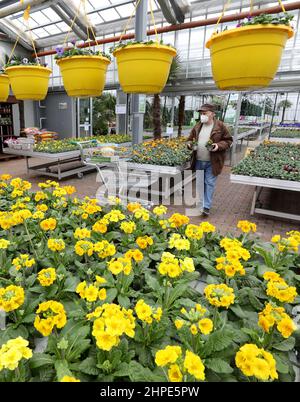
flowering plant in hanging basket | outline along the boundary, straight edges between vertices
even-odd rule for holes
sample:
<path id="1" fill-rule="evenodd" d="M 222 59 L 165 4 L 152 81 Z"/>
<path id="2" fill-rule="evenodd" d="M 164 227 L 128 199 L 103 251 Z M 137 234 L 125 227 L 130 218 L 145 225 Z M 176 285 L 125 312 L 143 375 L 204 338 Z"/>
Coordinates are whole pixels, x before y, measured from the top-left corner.
<path id="1" fill-rule="evenodd" d="M 267 15 L 261 15 L 252 19 L 251 17 L 238 24 L 236 28 L 213 34 L 206 44 L 206 47 L 210 49 L 212 69 L 212 74 L 218 88 L 224 90 L 243 90 L 264 87 L 268 86 L 275 76 L 281 60 L 281 56 L 287 40 L 294 35 L 293 30 L 289 23 L 293 17 L 286 13 L 282 17 Z"/>
<path id="2" fill-rule="evenodd" d="M 5 65 L 5 72 L 8 76 L 10 85 L 15 96 L 18 100 L 41 100 L 46 97 L 48 90 L 49 78 L 52 70 L 45 65 L 41 65 L 39 59 L 31 61 L 26 58 L 17 58 L 15 57 Z"/>
<path id="3" fill-rule="evenodd" d="M 160 42 L 149 41 L 145 42 L 132 41 L 124 44 L 120 43 L 111 51 L 117 60 L 119 79 L 122 90 L 126 93 L 156 94 L 161 92 L 166 84 L 169 74 L 172 61 L 177 53 L 175 48 L 169 45 L 164 44 Z"/>
<path id="4" fill-rule="evenodd" d="M 92 97 L 101 95 L 104 88 L 107 68 L 110 63 L 111 58 L 110 56 L 100 51 L 94 51 L 91 49 L 85 49 L 76 47 L 74 42 L 74 47 L 69 49 L 57 48 L 56 50 L 57 54 L 55 57 L 56 61 L 60 68 L 63 80 L 64 86 L 68 95 L 72 97 L 81 97 L 88 96 Z"/>
<path id="5" fill-rule="evenodd" d="M 4 70 L 0 70 L 0 101 L 5 103 L 8 98 L 9 94 L 9 79 L 7 74 L 5 74 Z"/>

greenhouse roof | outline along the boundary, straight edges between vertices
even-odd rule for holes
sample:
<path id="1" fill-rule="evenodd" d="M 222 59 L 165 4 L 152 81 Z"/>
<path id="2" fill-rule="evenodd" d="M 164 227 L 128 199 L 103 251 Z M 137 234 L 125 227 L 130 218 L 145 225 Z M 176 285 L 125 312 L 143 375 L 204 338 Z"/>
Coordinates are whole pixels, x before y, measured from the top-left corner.
<path id="1" fill-rule="evenodd" d="M 89 22 L 93 27 L 98 37 L 119 32 L 124 28 L 126 21 L 134 11 L 136 1 L 132 0 L 86 0 L 84 4 L 83 0 L 23 0 L 23 6 L 19 0 L 0 0 L 0 30 L 14 40 L 18 34 L 23 40 L 23 44 L 27 42 L 27 47 L 32 47 L 26 23 L 22 16 L 27 4 L 31 4 L 31 13 L 29 23 L 38 48 L 43 48 L 62 43 L 78 10 L 78 16 L 72 27 L 74 36 L 82 40 L 87 40 L 86 23 L 85 13 Z M 216 16 L 223 8 L 223 0 L 176 0 L 179 5 L 184 5 L 183 10 L 186 21 Z M 169 23 L 176 23 L 176 19 L 173 9 L 168 10 L 169 16 L 167 19 L 166 9 L 162 12 L 161 5 L 169 0 L 152 0 L 152 6 L 156 22 L 159 26 Z M 227 13 L 246 11 L 249 7 L 250 2 L 233 0 L 227 10 Z M 277 2 L 271 2 L 267 0 L 253 1 L 254 7 L 271 7 L 279 4 Z M 129 30 L 133 28 L 134 21 L 128 26 Z M 151 24 L 150 6 L 149 11 L 149 26 Z M 294 1 L 285 1 L 285 5 Z"/>

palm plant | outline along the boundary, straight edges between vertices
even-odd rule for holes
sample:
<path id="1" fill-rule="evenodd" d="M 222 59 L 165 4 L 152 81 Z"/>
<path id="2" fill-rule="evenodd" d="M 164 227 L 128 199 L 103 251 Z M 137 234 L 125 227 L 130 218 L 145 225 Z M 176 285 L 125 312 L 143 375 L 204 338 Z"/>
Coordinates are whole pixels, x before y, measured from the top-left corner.
<path id="1" fill-rule="evenodd" d="M 162 129 L 161 128 L 161 108 L 160 95 L 158 94 L 154 94 L 152 107 L 153 115 L 153 131 L 154 139 L 158 139 L 161 138 Z M 167 84 L 174 84 L 177 78 L 178 73 L 180 69 L 180 59 L 178 55 L 176 55 L 176 56 L 173 60 L 170 69 L 169 76 L 167 82 Z"/>
<path id="2" fill-rule="evenodd" d="M 94 134 L 108 134 L 108 124 L 115 120 L 115 113 L 116 97 L 109 93 L 104 93 L 99 97 L 95 98 L 93 102 L 93 120 Z"/>
<path id="3" fill-rule="evenodd" d="M 284 121 L 285 113 L 286 109 L 291 108 L 293 104 L 288 100 L 287 99 L 285 100 L 281 100 L 283 101 L 279 102 L 278 107 L 278 112 L 281 108 L 282 110 L 282 114 L 281 123 L 285 122 Z"/>

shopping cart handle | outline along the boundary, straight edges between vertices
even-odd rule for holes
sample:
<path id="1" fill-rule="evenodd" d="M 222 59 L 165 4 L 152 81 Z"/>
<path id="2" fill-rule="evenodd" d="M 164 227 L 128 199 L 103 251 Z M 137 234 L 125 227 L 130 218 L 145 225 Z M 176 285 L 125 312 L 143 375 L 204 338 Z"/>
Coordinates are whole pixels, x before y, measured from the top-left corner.
<path id="1" fill-rule="evenodd" d="M 99 142 L 95 139 L 91 139 L 93 140 L 81 141 L 71 141 L 71 144 L 76 145 L 89 144 L 89 143 L 97 145 L 96 144 Z"/>

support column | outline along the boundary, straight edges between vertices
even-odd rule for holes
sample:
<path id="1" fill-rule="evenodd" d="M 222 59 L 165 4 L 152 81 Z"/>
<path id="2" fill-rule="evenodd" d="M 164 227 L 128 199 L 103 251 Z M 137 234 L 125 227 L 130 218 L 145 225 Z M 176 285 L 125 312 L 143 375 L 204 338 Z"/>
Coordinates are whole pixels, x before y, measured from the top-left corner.
<path id="1" fill-rule="evenodd" d="M 132 97 L 133 124 L 133 128 L 132 132 L 133 136 L 132 140 L 134 144 L 143 143 L 143 132 L 144 114 L 139 112 L 139 98 L 140 98 L 139 94 L 133 94 Z M 135 39 L 138 41 L 142 41 L 146 40 L 147 36 L 147 18 L 148 4 L 148 0 L 141 0 L 139 6 L 137 7 L 135 21 Z"/>
<path id="2" fill-rule="evenodd" d="M 235 120 L 234 132 L 233 137 L 233 144 L 231 150 L 231 166 L 234 166 L 236 163 L 236 152 L 237 144 L 238 138 L 237 140 L 238 132 L 239 120 L 241 109 L 242 100 L 243 94 L 241 93 L 239 93 L 238 97 L 236 113 Z"/>
<path id="3" fill-rule="evenodd" d="M 121 90 L 117 90 L 117 100 L 116 104 L 119 105 L 126 105 L 126 113 L 124 114 L 116 114 L 116 133 L 119 134 L 127 134 L 127 117 L 129 114 L 128 106 L 127 101 L 127 94 L 126 94 Z"/>
<path id="4" fill-rule="evenodd" d="M 175 96 L 172 97 L 171 112 L 171 126 L 173 129 L 174 125 L 174 119 L 175 115 L 174 117 L 175 107 Z"/>
<path id="5" fill-rule="evenodd" d="M 274 117 L 276 110 L 278 96 L 278 92 L 277 91 L 275 98 L 274 106 L 273 109 L 272 116 L 270 124 L 269 134 L 268 135 L 268 139 L 269 139 L 271 134 L 274 118 Z"/>

